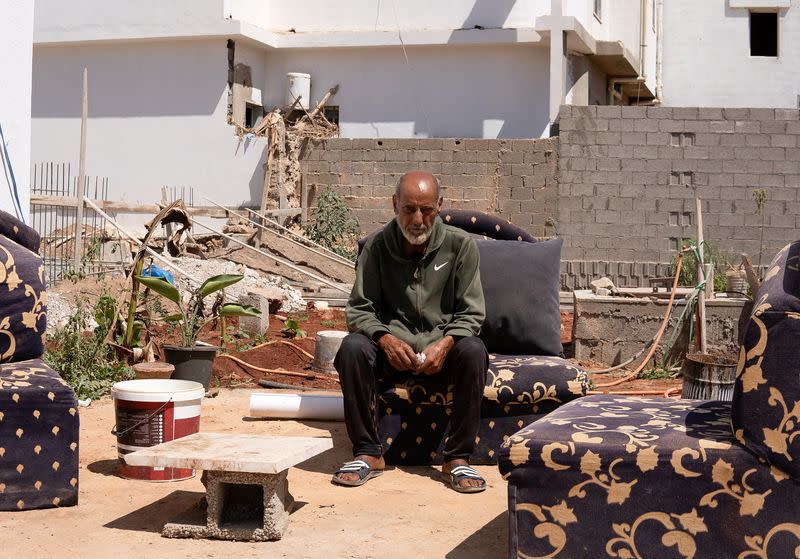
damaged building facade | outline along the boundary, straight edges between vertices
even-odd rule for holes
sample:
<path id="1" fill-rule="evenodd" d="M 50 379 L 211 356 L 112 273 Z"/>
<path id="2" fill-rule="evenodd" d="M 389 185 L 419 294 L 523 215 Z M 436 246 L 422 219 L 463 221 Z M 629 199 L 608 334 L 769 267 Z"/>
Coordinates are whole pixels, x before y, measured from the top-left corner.
<path id="1" fill-rule="evenodd" d="M 265 138 L 238 134 L 236 124 L 253 126 L 266 111 L 291 104 L 287 91 L 287 73 L 308 74 L 311 99 L 301 101 L 312 108 L 334 84 L 341 87 L 326 109 L 326 116 L 338 123 L 342 138 L 536 138 L 549 136 L 561 103 L 604 104 L 633 96 L 643 102 L 655 93 L 656 32 L 650 24 L 654 2 L 637 0 L 603 2 L 463 0 L 435 3 L 421 1 L 275 2 L 216 0 L 162 2 L 42 0 L 36 3 L 33 91 L 33 162 L 72 161 L 76 158 L 81 106 L 81 72 L 85 65 L 89 73 L 88 174 L 109 177 L 109 198 L 131 202 L 158 201 L 162 186 L 191 188 L 196 203 L 207 195 L 222 203 L 259 205 L 264 180 Z"/>
<path id="2" fill-rule="evenodd" d="M 351 0 L 345 2 L 213 0 L 161 2 L 39 0 L 36 4 L 33 75 L 32 163 L 76 161 L 79 134 L 82 68 L 89 70 L 88 174 L 109 178 L 109 199 L 154 204 L 165 186 L 189 192 L 197 205 L 206 197 L 225 204 L 258 207 L 264 190 L 268 137 L 247 132 L 271 109 L 291 105 L 296 98 L 310 111 L 334 85 L 340 88 L 324 107 L 324 115 L 339 126 L 338 138 L 307 142 L 299 154 L 297 179 L 312 194 L 329 185 L 353 208 L 367 234 L 393 215 L 387 200 L 400 174 L 415 167 L 440 176 L 449 206 L 498 213 L 537 236 L 564 237 L 562 286 L 581 286 L 592 273 L 608 274 L 622 285 L 642 285 L 645 277 L 665 274 L 678 246 L 693 235 L 692 207 L 695 190 L 705 199 L 706 223 L 721 250 L 756 254 L 790 240 L 797 225 L 800 154 L 797 105 L 800 92 L 800 5 L 797 0 L 481 0 L 453 0 L 446 2 Z M 766 217 L 754 211 L 753 190 L 767 189 Z M 116 214 L 123 223 L 136 224 L 141 217 Z"/>

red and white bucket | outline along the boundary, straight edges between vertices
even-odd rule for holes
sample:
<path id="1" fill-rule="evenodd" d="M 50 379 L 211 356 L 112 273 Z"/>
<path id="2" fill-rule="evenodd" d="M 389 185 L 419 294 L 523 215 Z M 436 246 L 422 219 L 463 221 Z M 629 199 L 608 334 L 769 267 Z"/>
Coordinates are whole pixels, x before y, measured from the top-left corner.
<path id="1" fill-rule="evenodd" d="M 128 466 L 122 457 L 126 454 L 199 432 L 201 402 L 205 392 L 201 383 L 191 381 L 167 379 L 143 379 L 118 382 L 113 385 L 111 393 L 115 403 L 116 426 L 112 432 L 117 438 L 120 477 L 153 481 L 168 481 L 188 479 L 195 475 L 194 469 L 163 467 Z"/>

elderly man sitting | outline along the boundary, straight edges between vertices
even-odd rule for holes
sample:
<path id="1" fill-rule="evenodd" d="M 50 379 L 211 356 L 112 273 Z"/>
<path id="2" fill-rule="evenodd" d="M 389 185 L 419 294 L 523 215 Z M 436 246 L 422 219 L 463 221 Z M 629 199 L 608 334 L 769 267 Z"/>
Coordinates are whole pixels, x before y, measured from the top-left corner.
<path id="1" fill-rule="evenodd" d="M 340 376 L 344 398 L 345 420 L 355 458 L 334 473 L 332 481 L 340 485 L 359 486 L 382 473 L 385 467 L 378 431 L 377 406 L 377 380 L 385 375 L 396 373 L 446 376 L 448 384 L 454 385 L 449 437 L 445 443 L 442 473 L 455 491 L 466 493 L 480 492 L 486 488 L 485 480 L 467 463 L 474 448 L 480 417 L 480 405 L 488 364 L 488 355 L 484 344 L 477 336 L 485 315 L 479 268 L 479 255 L 475 242 L 463 231 L 444 224 L 438 216 L 442 203 L 438 181 L 431 174 L 417 171 L 402 175 L 392 199 L 396 219 L 369 239 L 359 258 L 355 283 L 346 308 L 349 335 L 344 339 L 334 364 Z"/>

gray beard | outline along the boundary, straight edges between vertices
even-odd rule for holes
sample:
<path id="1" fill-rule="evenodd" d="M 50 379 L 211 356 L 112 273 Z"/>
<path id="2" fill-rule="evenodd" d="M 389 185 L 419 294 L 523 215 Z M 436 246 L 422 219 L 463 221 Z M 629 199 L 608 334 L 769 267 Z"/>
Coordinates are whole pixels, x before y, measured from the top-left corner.
<path id="1" fill-rule="evenodd" d="M 405 239 L 411 244 L 416 246 L 421 245 L 428 241 L 431 232 L 431 228 L 426 229 L 426 231 L 420 234 L 415 235 L 406 230 L 401 223 L 398 217 L 396 217 L 396 221 Z"/>

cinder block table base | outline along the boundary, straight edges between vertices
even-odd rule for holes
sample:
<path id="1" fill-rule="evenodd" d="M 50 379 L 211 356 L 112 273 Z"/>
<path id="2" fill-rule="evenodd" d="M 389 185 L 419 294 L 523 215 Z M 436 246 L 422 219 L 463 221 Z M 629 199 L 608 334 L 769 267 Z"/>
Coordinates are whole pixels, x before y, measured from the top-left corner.
<path id="1" fill-rule="evenodd" d="M 287 476 L 288 468 L 333 447 L 331 439 L 299 437 L 279 437 L 199 433 L 126 455 L 125 460 L 131 465 L 164 466 L 204 469 L 202 480 L 206 488 L 205 500 L 187 511 L 179 518 L 165 525 L 162 531 L 163 536 L 173 538 L 205 538 L 235 540 L 263 541 L 280 539 L 286 529 L 294 500 L 289 492 Z"/>

